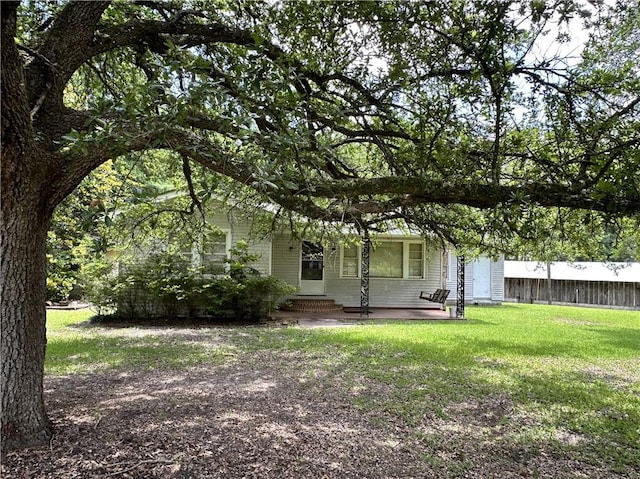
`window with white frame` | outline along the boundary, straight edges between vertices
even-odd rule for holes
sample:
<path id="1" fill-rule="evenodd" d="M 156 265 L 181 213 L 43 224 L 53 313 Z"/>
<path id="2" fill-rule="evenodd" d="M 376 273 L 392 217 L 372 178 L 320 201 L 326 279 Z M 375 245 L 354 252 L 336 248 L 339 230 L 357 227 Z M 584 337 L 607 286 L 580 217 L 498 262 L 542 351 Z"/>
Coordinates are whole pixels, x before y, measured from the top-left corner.
<path id="1" fill-rule="evenodd" d="M 203 239 L 200 257 L 201 263 L 203 266 L 210 265 L 225 265 L 224 261 L 228 256 L 228 251 L 230 248 L 228 244 L 228 234 L 222 231 L 222 232 L 208 234 L 206 238 Z"/>
<path id="2" fill-rule="evenodd" d="M 423 278 L 424 274 L 424 258 L 423 245 L 420 243 L 409 243 L 408 245 L 409 249 L 408 254 L 408 277 L 413 278 Z"/>
<path id="3" fill-rule="evenodd" d="M 359 268 L 360 262 L 359 247 L 355 245 L 349 245 L 343 247 L 342 252 L 341 277 L 359 277 Z"/>
<path id="4" fill-rule="evenodd" d="M 203 272 L 210 274 L 216 274 L 224 272 L 227 266 L 224 260 L 228 257 L 228 250 L 230 249 L 228 232 L 222 231 L 217 232 L 208 233 L 190 245 L 183 248 L 180 252 L 180 256 L 186 265 L 196 268 L 203 268 Z"/>
<path id="5" fill-rule="evenodd" d="M 204 272 L 210 274 L 220 274 L 227 270 L 228 265 L 225 261 L 228 257 L 228 252 L 230 248 L 228 232 L 221 231 L 213 233 L 207 233 L 196 246 L 198 247 L 198 252 L 196 266 L 202 267 Z"/>
<path id="6" fill-rule="evenodd" d="M 382 241 L 372 246 L 370 253 L 369 269 L 371 278 L 423 279 L 425 275 L 425 251 L 423 242 L 404 240 L 396 240 L 394 241 Z M 341 278 L 360 277 L 361 250 L 356 246 L 344 246 L 342 250 L 341 265 Z"/>

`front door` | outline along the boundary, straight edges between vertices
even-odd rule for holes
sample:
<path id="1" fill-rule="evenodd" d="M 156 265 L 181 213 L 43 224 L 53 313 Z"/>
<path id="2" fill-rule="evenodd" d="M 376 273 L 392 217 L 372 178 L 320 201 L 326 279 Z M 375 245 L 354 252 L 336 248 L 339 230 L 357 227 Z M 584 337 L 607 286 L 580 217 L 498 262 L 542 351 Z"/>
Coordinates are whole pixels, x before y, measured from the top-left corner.
<path id="1" fill-rule="evenodd" d="M 323 263 L 323 247 L 308 241 L 303 241 L 301 259 L 300 295 L 324 295 Z"/>

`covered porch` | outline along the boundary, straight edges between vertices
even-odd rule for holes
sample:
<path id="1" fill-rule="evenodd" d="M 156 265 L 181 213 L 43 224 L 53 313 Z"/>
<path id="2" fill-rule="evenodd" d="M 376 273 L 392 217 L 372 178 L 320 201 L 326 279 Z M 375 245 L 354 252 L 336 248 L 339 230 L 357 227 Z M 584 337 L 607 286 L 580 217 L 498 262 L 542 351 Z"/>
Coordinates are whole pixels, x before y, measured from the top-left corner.
<path id="1" fill-rule="evenodd" d="M 409 316 L 404 319 L 435 319 L 446 319 L 450 315 L 433 309 L 444 307 L 445 301 L 432 301 L 429 296 L 448 287 L 446 252 L 430 244 L 420 236 L 390 234 L 378 238 L 375 247 L 366 233 L 360 243 L 346 244 L 316 244 L 306 240 L 301 241 L 284 234 L 274 237 L 272 245 L 271 272 L 274 276 L 298 288 L 298 294 L 290 298 L 291 302 L 307 301 L 305 305 L 293 304 L 293 311 L 278 313 L 291 317 L 293 313 L 321 313 L 322 316 L 347 320 L 361 317 L 360 312 L 372 311 L 368 316 L 378 320 L 381 310 L 387 310 L 388 317 Z M 458 318 L 464 317 L 464 289 L 449 287 L 448 304 L 455 303 Z M 453 286 L 464 286 L 464 259 L 459 257 L 453 271 L 454 276 L 462 275 L 462 280 Z"/>

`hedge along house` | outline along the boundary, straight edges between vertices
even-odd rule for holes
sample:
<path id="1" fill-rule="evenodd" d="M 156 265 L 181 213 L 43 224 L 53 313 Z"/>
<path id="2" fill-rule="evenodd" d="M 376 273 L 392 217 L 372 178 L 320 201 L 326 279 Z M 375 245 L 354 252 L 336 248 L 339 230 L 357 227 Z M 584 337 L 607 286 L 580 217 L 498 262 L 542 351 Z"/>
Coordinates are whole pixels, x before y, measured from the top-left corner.
<path id="1" fill-rule="evenodd" d="M 409 231 L 396 230 L 375 236 L 369 241 L 334 242 L 323 244 L 293 238 L 291 234 L 285 232 L 256 235 L 253 226 L 253 220 L 245 215 L 240 208 L 233 209 L 217 201 L 208 222 L 218 228 L 218 234 L 208 236 L 207 242 L 195 241 L 192 251 L 187 252 L 193 265 L 200 266 L 212 262 L 222 263 L 232 247 L 242 239 L 248 243 L 248 252 L 260 256 L 251 266 L 264 275 L 271 275 L 297 288 L 297 296 L 290 298 L 294 307 L 303 312 L 352 309 L 368 314 L 369 308 L 404 308 L 437 309 L 444 308 L 444 304 L 426 301 L 420 297 L 422 292 L 431 293 L 441 288 L 450 291 L 446 304 L 456 304 L 458 317 L 464 317 L 464 301 L 478 303 L 500 303 L 503 298 L 503 259 L 493 261 L 483 257 L 468 264 L 462 263 L 452 251 Z"/>

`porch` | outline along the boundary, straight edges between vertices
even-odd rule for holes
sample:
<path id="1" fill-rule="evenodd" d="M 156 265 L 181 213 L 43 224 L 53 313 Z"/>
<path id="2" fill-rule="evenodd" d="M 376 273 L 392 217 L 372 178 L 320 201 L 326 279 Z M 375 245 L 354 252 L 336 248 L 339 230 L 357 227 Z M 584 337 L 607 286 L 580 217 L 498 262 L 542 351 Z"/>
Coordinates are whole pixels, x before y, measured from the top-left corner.
<path id="1" fill-rule="evenodd" d="M 345 310 L 327 311 L 321 312 L 277 311 L 272 312 L 271 317 L 277 321 L 279 319 L 294 323 L 297 319 L 297 325 L 310 327 L 317 326 L 343 326 L 359 324 L 366 324 L 366 322 L 378 320 L 455 320 L 455 318 L 451 318 L 449 312 L 437 309 L 393 308 L 370 308 L 370 315 L 361 315 L 358 308 L 345 308 Z"/>

